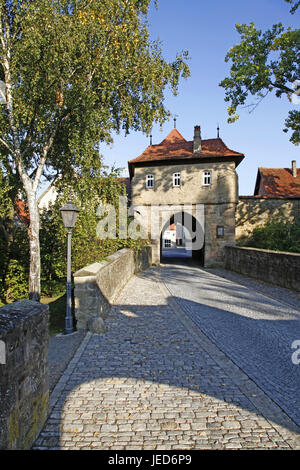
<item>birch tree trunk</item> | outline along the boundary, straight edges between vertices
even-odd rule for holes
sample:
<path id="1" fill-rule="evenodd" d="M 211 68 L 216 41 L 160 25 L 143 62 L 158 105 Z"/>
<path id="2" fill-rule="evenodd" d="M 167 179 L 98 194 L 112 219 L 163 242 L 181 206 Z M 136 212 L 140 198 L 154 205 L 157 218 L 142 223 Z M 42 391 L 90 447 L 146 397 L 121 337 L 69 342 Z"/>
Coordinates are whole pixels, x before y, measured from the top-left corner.
<path id="1" fill-rule="evenodd" d="M 30 224 L 28 232 L 29 237 L 30 259 L 29 282 L 29 297 L 31 300 L 40 301 L 40 272 L 41 274 L 40 256 L 39 227 L 40 229 L 38 206 L 35 200 L 29 212 L 30 214 Z"/>
<path id="2" fill-rule="evenodd" d="M 30 254 L 29 286 L 29 299 L 37 301 L 41 300 L 40 299 L 40 275 L 41 271 L 40 258 L 40 246 L 39 237 L 40 223 L 39 212 L 37 203 L 36 196 L 33 192 L 28 193 L 27 194 L 30 223 L 28 231 Z"/>
<path id="3" fill-rule="evenodd" d="M 30 220 L 30 224 L 28 232 L 29 239 L 30 255 L 29 288 L 29 299 L 40 301 L 40 255 L 39 232 L 39 212 L 36 197 L 36 192 L 45 161 L 47 152 L 47 148 L 45 148 L 45 152 L 38 167 L 36 177 L 34 182 L 31 181 L 26 171 L 21 151 L 20 139 L 15 120 L 14 113 L 12 90 L 12 82 L 10 66 L 11 55 L 10 44 L 10 30 L 8 17 L 2 18 L 2 11 L 0 8 L 0 25 L 2 28 L 0 31 L 0 39 L 3 52 L 2 63 L 5 81 L 6 99 L 6 107 L 11 131 L 13 147 L 13 154 L 15 158 L 16 166 L 18 172 L 27 196 Z M 7 147 L 10 151 L 10 147 L 6 144 Z M 3 31 L 3 24 L 5 27 Z"/>

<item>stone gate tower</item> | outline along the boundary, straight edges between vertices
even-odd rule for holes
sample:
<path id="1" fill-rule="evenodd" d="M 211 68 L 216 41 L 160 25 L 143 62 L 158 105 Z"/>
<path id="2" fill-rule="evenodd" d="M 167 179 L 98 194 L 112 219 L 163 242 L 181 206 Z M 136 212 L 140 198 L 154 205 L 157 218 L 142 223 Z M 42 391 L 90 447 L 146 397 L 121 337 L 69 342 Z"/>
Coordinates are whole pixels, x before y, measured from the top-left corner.
<path id="1" fill-rule="evenodd" d="M 156 264 L 160 263 L 161 243 L 161 233 L 176 214 L 185 213 L 185 219 L 190 218 L 193 222 L 193 230 L 197 232 L 202 247 L 197 246 L 197 252 L 202 251 L 202 258 L 204 266 L 215 265 L 221 265 L 223 261 L 223 248 L 225 244 L 235 244 L 235 211 L 238 200 L 238 180 L 236 172 L 236 168 L 244 158 L 243 154 L 229 149 L 220 138 L 202 140 L 200 126 L 195 126 L 193 141 L 187 141 L 175 128 L 159 145 L 149 145 L 140 156 L 129 161 L 129 170 L 131 182 L 131 196 L 132 210 L 136 219 L 140 222 L 144 229 L 144 233 L 151 239 L 153 257 L 152 262 Z"/>

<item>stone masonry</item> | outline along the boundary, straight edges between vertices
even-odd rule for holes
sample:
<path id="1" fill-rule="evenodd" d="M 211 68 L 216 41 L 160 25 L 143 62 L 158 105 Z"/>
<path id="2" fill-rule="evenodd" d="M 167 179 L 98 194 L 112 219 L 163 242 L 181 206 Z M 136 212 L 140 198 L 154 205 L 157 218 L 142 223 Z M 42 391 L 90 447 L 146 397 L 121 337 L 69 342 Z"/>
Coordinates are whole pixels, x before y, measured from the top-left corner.
<path id="1" fill-rule="evenodd" d="M 226 269 L 276 285 L 290 289 L 300 291 L 300 253 L 280 252 L 249 247 L 229 246 L 225 248 L 225 265 Z"/>
<path id="2" fill-rule="evenodd" d="M 235 211 L 238 200 L 238 180 L 236 168 L 243 159 L 244 155 L 229 149 L 220 138 L 214 139 L 201 140 L 200 127 L 195 125 L 194 141 L 186 141 L 176 128 L 158 145 L 151 145 L 138 157 L 129 161 L 129 169 L 131 181 L 131 201 L 133 214 L 142 226 L 146 237 L 151 238 L 152 250 L 152 264 L 159 264 L 161 252 L 161 235 L 170 223 L 172 217 L 182 213 L 187 214 L 193 214 L 197 222 L 196 238 L 200 232 L 201 246 L 194 249 L 195 253 L 204 262 L 204 266 L 219 265 L 224 264 L 224 248 L 225 244 L 235 245 Z M 204 208 L 199 219 L 194 215 L 198 207 Z M 180 183 L 176 186 L 174 182 L 174 175 L 180 175 Z M 151 176 L 152 186 L 146 183 Z M 205 174 L 209 174 L 209 181 L 205 180 Z M 158 214 L 153 222 L 153 213 Z M 191 227 L 185 227 L 191 232 Z"/>
<path id="3" fill-rule="evenodd" d="M 250 236 L 255 228 L 264 226 L 265 224 L 275 220 L 292 222 L 300 218 L 300 198 L 270 198 L 254 196 L 240 196 L 236 211 L 236 240 L 239 241 L 246 239 Z"/>
<path id="4" fill-rule="evenodd" d="M 188 317 L 161 281 L 159 268 L 155 268 L 132 277 L 121 293 L 106 322 L 108 332 L 99 335 L 87 333 L 84 341 L 51 396 L 51 412 L 48 420 L 34 445 L 33 449 L 132 450 L 247 449 L 300 449 L 299 428 L 226 356 L 201 331 Z"/>
<path id="5" fill-rule="evenodd" d="M 27 300 L 13 303 L 0 308 L 0 343 L 5 346 L 0 362 L 0 449 L 11 450 L 29 449 L 43 426 L 48 414 L 49 384 L 48 357 L 48 306 L 32 301 Z"/>
<path id="6" fill-rule="evenodd" d="M 78 330 L 89 330 L 98 333 L 105 331 L 105 326 L 103 321 L 107 316 L 110 311 L 113 302 L 133 274 L 150 266 L 151 250 L 150 246 L 146 246 L 136 252 L 131 249 L 123 249 L 107 257 L 106 261 L 94 263 L 81 269 L 74 274 L 74 279 L 75 289 L 74 293 L 75 299 L 75 313 Z"/>
<path id="7" fill-rule="evenodd" d="M 210 162 L 201 164 L 187 164 L 181 169 L 182 181 L 182 188 L 166 188 L 166 181 L 172 181 L 172 173 L 181 167 L 172 166 L 151 168 L 151 171 L 156 177 L 157 186 L 155 191 L 146 190 L 143 186 L 146 174 L 150 171 L 148 168 L 137 168 L 135 175 L 131 182 L 132 186 L 132 202 L 134 210 L 140 213 L 144 210 L 143 220 L 148 222 L 146 234 L 150 239 L 152 235 L 152 262 L 157 265 L 160 261 L 160 238 L 161 232 L 171 216 L 182 212 L 194 214 L 202 205 L 204 209 L 204 217 L 198 217 L 197 221 L 204 231 L 205 245 L 205 265 L 223 264 L 223 247 L 227 244 L 235 244 L 235 210 L 237 202 L 237 178 L 233 163 L 218 163 Z M 212 173 L 212 183 L 210 187 L 201 186 L 200 174 L 208 167 Z M 150 230 L 153 223 L 152 216 L 155 210 L 158 215 L 158 221 L 154 238 Z M 217 238 L 217 225 L 224 226 L 224 237 Z M 140 218 L 135 214 L 138 221 Z"/>

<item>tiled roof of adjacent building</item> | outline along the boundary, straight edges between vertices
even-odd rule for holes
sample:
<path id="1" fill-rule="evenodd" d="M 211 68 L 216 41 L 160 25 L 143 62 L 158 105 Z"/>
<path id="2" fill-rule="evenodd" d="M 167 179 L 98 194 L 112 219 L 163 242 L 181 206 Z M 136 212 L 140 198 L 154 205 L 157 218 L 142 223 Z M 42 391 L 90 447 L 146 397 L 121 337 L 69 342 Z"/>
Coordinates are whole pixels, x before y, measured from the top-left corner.
<path id="1" fill-rule="evenodd" d="M 292 168 L 267 168 L 259 167 L 258 171 L 255 188 L 254 195 L 258 195 L 270 197 L 300 197 L 300 169 L 298 168 L 296 172 L 296 176 L 293 176 Z"/>
<path id="2" fill-rule="evenodd" d="M 26 225 L 29 226 L 30 222 L 30 218 L 27 204 L 22 200 L 18 198 L 15 198 L 14 203 L 15 210 L 18 217 L 21 222 Z"/>
<path id="3" fill-rule="evenodd" d="M 200 153 L 195 154 L 193 151 L 193 141 L 188 141 L 179 133 L 177 129 L 173 129 L 165 139 L 160 144 L 148 146 L 144 152 L 140 156 L 129 161 L 129 164 L 132 164 L 142 162 L 146 162 L 189 159 L 191 158 L 212 157 L 244 157 L 244 154 L 229 149 L 220 138 L 209 139 L 205 139 L 201 141 L 202 148 Z"/>

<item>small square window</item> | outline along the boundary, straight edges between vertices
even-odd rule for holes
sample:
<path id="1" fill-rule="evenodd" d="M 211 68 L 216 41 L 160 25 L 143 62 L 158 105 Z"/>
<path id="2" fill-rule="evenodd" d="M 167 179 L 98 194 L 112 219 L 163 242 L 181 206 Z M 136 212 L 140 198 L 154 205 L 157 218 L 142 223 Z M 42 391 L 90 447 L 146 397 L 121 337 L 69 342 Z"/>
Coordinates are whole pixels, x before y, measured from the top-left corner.
<path id="1" fill-rule="evenodd" d="M 211 185 L 211 171 L 204 171 L 203 174 L 203 184 L 204 186 L 208 186 Z"/>
<path id="2" fill-rule="evenodd" d="M 146 175 L 146 188 L 151 189 L 149 188 L 154 188 L 154 175 L 150 174 L 148 175 Z"/>
<path id="3" fill-rule="evenodd" d="M 222 226 L 217 226 L 217 238 L 223 238 L 224 236 L 224 227 Z"/>
<path id="4" fill-rule="evenodd" d="M 173 187 L 180 187 L 181 185 L 181 174 L 179 171 L 178 173 L 174 173 L 173 176 Z"/>
<path id="5" fill-rule="evenodd" d="M 164 242 L 164 248 L 171 248 L 171 240 L 167 239 L 165 239 Z"/>

